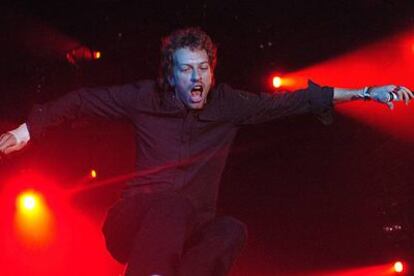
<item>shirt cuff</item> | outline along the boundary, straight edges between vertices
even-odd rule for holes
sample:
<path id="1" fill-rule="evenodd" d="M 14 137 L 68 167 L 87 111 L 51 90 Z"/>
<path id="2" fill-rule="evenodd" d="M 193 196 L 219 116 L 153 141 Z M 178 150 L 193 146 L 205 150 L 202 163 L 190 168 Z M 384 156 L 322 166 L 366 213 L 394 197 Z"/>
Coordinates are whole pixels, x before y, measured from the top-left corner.
<path id="1" fill-rule="evenodd" d="M 26 123 L 23 123 L 17 128 L 8 132 L 9 133 L 13 135 L 16 139 L 17 140 L 17 144 L 23 143 L 27 143 L 30 139 L 30 136 Z"/>
<path id="2" fill-rule="evenodd" d="M 308 90 L 311 92 L 310 95 L 311 112 L 316 115 L 316 117 L 325 125 L 330 125 L 333 121 L 333 116 L 332 112 L 333 108 L 333 87 L 322 87 L 310 80 L 308 82 Z"/>

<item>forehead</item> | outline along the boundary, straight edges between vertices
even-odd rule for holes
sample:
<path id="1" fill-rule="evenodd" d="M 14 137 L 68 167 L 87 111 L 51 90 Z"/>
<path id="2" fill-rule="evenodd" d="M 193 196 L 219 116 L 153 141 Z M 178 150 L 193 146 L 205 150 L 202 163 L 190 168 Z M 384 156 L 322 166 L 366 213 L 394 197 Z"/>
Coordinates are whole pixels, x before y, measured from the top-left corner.
<path id="1" fill-rule="evenodd" d="M 173 58 L 174 64 L 178 65 L 185 64 L 198 64 L 208 62 L 208 56 L 205 50 L 201 50 L 197 49 L 192 50 L 188 48 L 181 48 L 176 50 L 173 54 Z"/>

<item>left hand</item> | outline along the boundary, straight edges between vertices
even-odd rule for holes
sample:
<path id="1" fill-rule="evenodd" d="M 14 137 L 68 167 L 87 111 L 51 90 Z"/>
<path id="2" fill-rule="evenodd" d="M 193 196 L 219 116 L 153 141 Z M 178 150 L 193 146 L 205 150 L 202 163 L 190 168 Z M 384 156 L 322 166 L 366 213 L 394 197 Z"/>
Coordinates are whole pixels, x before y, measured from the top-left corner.
<path id="1" fill-rule="evenodd" d="M 407 106 L 411 100 L 414 99 L 414 93 L 407 88 L 402 86 L 390 85 L 385 86 L 378 86 L 370 87 L 368 93 L 370 96 L 370 98 L 380 103 L 386 104 L 391 110 L 394 108 L 393 101 L 404 101 Z"/>

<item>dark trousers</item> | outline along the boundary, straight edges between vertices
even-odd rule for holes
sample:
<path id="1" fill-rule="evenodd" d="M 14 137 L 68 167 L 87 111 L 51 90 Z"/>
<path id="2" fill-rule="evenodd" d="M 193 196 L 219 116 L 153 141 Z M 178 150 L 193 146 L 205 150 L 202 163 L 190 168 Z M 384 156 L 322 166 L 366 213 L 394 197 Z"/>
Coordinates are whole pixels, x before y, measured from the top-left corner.
<path id="1" fill-rule="evenodd" d="M 187 198 L 175 192 L 160 192 L 153 194 L 139 194 L 121 199 L 109 210 L 103 228 L 106 244 L 109 251 L 115 259 L 122 263 L 127 263 L 126 276 L 148 276 L 154 274 L 165 276 L 185 276 L 189 275 L 206 276 L 215 276 L 226 275 L 230 269 L 232 264 L 240 251 L 246 238 L 245 226 L 239 221 L 230 217 L 216 217 L 212 214 L 200 214 L 195 211 L 193 206 Z"/>

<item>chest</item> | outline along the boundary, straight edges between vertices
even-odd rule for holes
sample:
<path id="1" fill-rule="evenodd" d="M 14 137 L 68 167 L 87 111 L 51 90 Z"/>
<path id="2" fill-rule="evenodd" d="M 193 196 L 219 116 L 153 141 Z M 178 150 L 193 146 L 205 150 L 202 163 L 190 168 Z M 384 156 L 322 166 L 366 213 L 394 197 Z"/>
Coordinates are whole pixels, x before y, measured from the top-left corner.
<path id="1" fill-rule="evenodd" d="M 205 119 L 200 119 L 199 113 L 189 112 L 188 113 L 176 115 L 150 114 L 140 114 L 134 121 L 136 135 L 141 143 L 155 147 L 161 150 L 168 151 L 174 150 L 174 148 L 183 147 L 188 147 L 193 151 L 207 150 L 225 144 L 231 143 L 235 134 L 236 130 L 230 123 L 223 122 Z"/>

